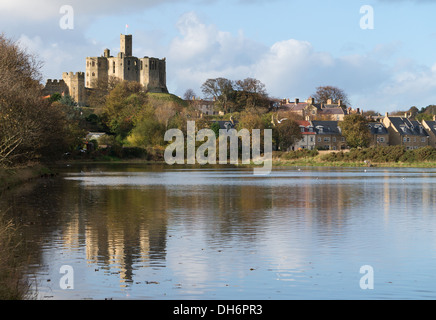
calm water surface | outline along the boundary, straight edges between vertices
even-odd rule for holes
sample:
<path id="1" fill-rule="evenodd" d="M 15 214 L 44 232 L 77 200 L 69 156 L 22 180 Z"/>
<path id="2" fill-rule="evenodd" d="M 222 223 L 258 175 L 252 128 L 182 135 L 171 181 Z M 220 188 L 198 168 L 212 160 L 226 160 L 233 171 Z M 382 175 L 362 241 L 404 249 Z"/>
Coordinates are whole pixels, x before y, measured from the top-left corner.
<path id="1" fill-rule="evenodd" d="M 318 168 L 277 168 L 269 176 L 254 176 L 251 169 L 181 169 L 142 165 L 89 165 L 65 168 L 59 178 L 41 181 L 2 196 L 1 207 L 6 208 L 24 225 L 23 236 L 32 254 L 27 270 L 39 299 L 261 299 L 436 299 L 436 169 L 404 169 Z M 374 290 L 362 290 L 360 267 L 370 265 L 374 272 Z M 65 264 L 74 269 L 73 290 L 62 290 L 60 285 L 63 275 L 59 270 Z"/>

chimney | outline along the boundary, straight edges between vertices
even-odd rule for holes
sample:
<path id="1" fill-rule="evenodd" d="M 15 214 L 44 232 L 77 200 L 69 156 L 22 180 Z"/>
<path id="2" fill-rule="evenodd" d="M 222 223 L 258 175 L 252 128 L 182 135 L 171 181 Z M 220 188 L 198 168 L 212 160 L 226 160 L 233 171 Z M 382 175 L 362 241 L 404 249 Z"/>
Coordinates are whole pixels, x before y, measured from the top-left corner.
<path id="1" fill-rule="evenodd" d="M 405 118 L 408 118 L 408 114 L 407 111 L 404 115 Z"/>
<path id="2" fill-rule="evenodd" d="M 342 100 L 338 100 L 338 106 L 341 107 L 342 105 Z"/>
<path id="3" fill-rule="evenodd" d="M 436 115 L 433 115 L 433 121 L 436 121 Z"/>
<path id="4" fill-rule="evenodd" d="M 387 112 L 386 111 L 385 117 L 389 117 L 389 113 Z"/>
<path id="5" fill-rule="evenodd" d="M 327 102 L 327 104 L 333 104 L 333 100 L 332 99 L 328 99 Z"/>
<path id="6" fill-rule="evenodd" d="M 295 104 L 298 104 L 299 103 L 299 99 L 297 97 L 295 100 Z"/>

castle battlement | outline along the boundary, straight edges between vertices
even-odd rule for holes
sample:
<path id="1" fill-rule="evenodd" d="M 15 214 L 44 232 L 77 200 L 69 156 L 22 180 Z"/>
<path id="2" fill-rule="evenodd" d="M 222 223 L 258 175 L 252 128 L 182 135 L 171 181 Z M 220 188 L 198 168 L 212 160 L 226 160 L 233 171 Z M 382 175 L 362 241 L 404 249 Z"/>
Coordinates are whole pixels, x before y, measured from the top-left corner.
<path id="1" fill-rule="evenodd" d="M 85 73 L 83 72 L 75 72 L 77 73 L 71 72 L 64 72 L 63 74 L 63 78 L 68 78 L 73 80 L 76 79 L 81 79 L 85 77 Z"/>
<path id="2" fill-rule="evenodd" d="M 61 85 L 65 84 L 64 80 L 52 79 L 47 79 L 46 84 L 49 85 L 57 85 L 61 84 Z"/>

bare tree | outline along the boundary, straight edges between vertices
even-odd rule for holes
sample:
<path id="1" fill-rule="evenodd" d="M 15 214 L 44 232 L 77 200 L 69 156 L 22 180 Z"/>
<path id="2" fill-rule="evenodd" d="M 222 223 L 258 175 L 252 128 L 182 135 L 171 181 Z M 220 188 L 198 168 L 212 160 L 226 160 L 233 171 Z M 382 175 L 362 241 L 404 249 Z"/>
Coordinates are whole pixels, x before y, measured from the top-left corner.
<path id="1" fill-rule="evenodd" d="M 40 83 L 42 77 L 39 71 L 42 64 L 36 57 L 28 53 L 16 43 L 0 34 L 0 166 L 8 166 L 31 160 L 38 160 L 52 152 L 58 154 L 58 150 L 54 150 L 53 147 L 64 148 L 63 140 L 66 127 L 65 118 L 60 109 L 51 105 L 49 101 L 42 98 L 42 87 Z"/>
<path id="2" fill-rule="evenodd" d="M 187 101 L 193 100 L 196 96 L 196 95 L 193 89 L 187 89 L 185 93 L 184 94 L 184 100 L 189 100 Z"/>
<path id="3" fill-rule="evenodd" d="M 316 89 L 315 95 L 314 93 L 313 97 L 317 103 L 327 103 L 327 102 L 330 98 L 334 104 L 337 104 L 341 99 L 342 105 L 346 106 L 350 105 L 350 102 L 348 97 L 346 93 L 341 89 L 337 87 L 331 86 L 321 86 Z"/>

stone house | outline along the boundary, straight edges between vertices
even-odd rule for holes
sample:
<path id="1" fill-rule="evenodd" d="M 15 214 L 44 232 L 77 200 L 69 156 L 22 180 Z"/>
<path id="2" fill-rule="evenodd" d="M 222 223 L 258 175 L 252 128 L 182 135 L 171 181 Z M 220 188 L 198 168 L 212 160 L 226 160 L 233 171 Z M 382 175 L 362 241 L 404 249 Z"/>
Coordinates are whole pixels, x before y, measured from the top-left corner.
<path id="1" fill-rule="evenodd" d="M 310 98 L 305 101 L 306 102 L 302 102 L 298 99 L 291 103 L 288 99 L 283 101 L 281 106 L 284 110 L 289 111 L 298 115 L 307 121 L 317 120 L 332 121 L 342 121 L 346 115 L 357 112 L 360 113 L 360 109 L 354 110 L 350 108 L 346 108 L 340 99 L 336 104 L 330 99 L 325 103 L 315 103 L 315 98 Z"/>
<path id="2" fill-rule="evenodd" d="M 421 148 L 429 145 L 430 136 L 424 128 L 422 124 L 415 120 L 410 119 L 405 117 L 393 117 L 387 116 L 383 119 L 383 123 L 389 133 L 389 145 L 399 145 L 403 146 L 408 150 Z"/>
<path id="3" fill-rule="evenodd" d="M 299 141 L 298 141 L 292 146 L 291 146 L 290 150 L 295 151 L 301 149 L 314 150 L 316 146 L 316 133 L 313 126 L 311 122 L 307 121 L 297 121 L 298 125 L 299 124 L 302 135 L 303 138 Z"/>
<path id="4" fill-rule="evenodd" d="M 429 135 L 429 145 L 435 148 L 436 148 L 436 116 L 434 116 L 432 121 L 423 120 L 422 123 L 423 126 L 426 130 Z"/>
<path id="5" fill-rule="evenodd" d="M 371 133 L 371 138 L 370 147 L 379 146 L 389 146 L 389 133 L 385 126 L 382 123 L 378 122 L 370 122 L 368 125 L 370 133 Z"/>
<path id="6" fill-rule="evenodd" d="M 315 143 L 315 147 L 320 150 L 345 150 L 347 147 L 346 139 L 343 137 L 339 127 L 338 126 L 338 121 L 319 121 L 311 121 L 313 127 L 316 134 Z"/>

